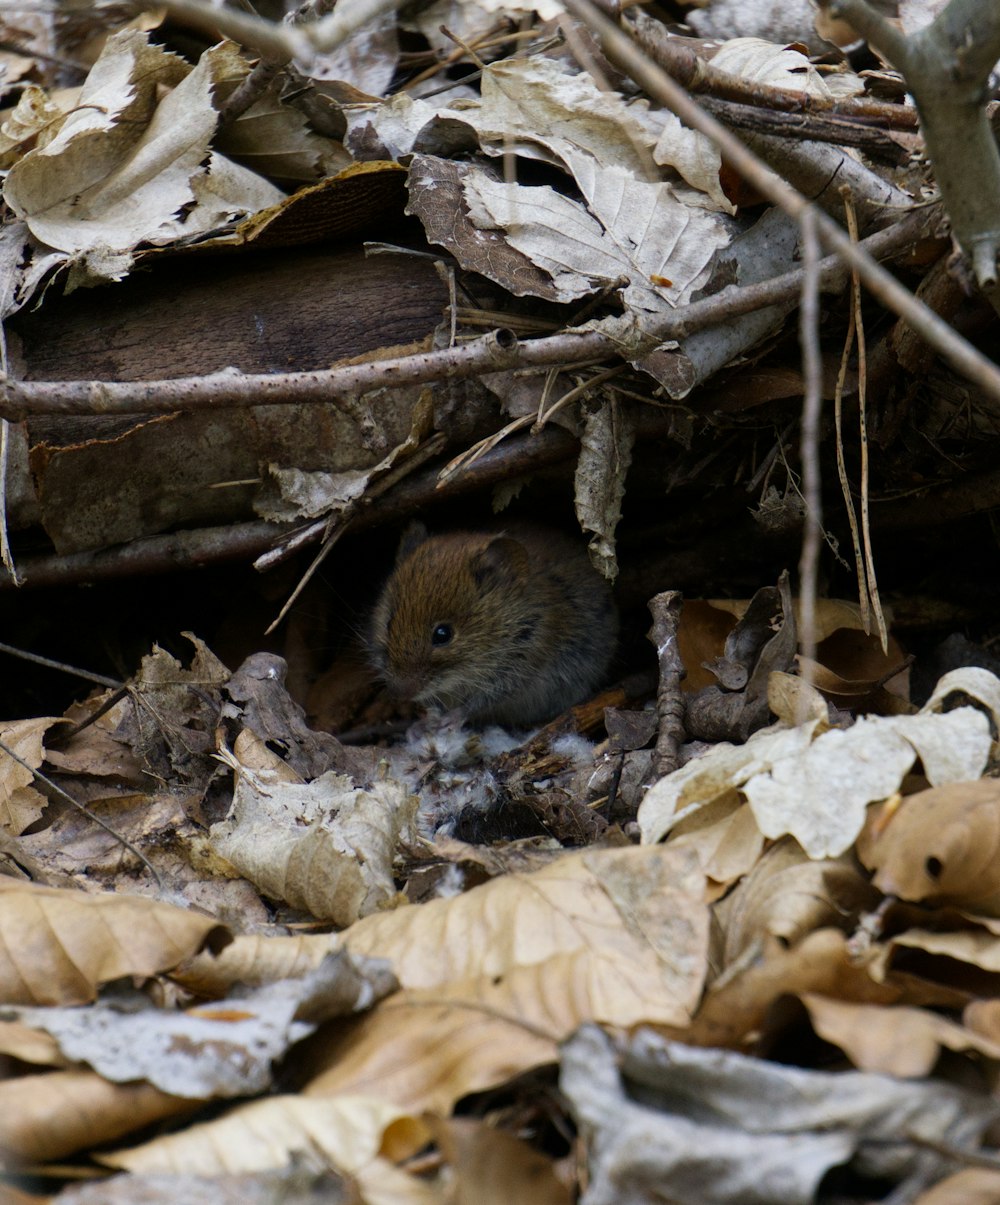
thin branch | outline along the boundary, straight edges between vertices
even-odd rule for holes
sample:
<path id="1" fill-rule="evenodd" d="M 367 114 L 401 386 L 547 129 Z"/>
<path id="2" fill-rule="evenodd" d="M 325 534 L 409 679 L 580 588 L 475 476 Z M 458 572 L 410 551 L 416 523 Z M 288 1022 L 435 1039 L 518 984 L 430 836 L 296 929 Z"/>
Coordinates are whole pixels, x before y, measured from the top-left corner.
<path id="1" fill-rule="evenodd" d="M 452 348 L 313 372 L 247 375 L 229 371 L 208 376 L 133 382 L 0 380 L 0 416 L 15 421 L 41 414 L 148 414 L 211 408 L 318 402 L 334 404 L 353 417 L 352 401 L 359 395 L 375 389 L 453 379 L 466 379 L 497 370 L 600 362 L 620 355 L 619 345 L 599 332 L 570 332 L 520 343 L 508 332 L 497 332 Z M 766 281 L 743 287 L 734 286 L 668 314 L 653 329 L 653 335 L 660 340 L 682 339 L 700 330 L 793 298 L 801 289 L 802 271 L 797 269 Z M 908 246 L 934 228 L 940 212 L 930 207 L 909 212 L 894 225 L 869 236 L 862 244 L 873 256 L 888 256 Z M 846 274 L 838 257 L 832 255 L 820 262 L 820 279 L 824 287 L 842 287 Z M 1000 397 L 1000 373 L 995 396 Z"/>
<path id="2" fill-rule="evenodd" d="M 596 31 L 606 54 L 652 97 L 669 108 L 689 126 L 708 136 L 719 148 L 734 168 L 766 197 L 798 221 L 810 203 L 767 167 L 736 137 L 704 112 L 672 78 L 648 59 L 625 33 L 588 0 L 563 0 L 569 11 Z M 955 369 L 991 397 L 1000 400 L 1000 368 L 926 308 L 914 296 L 854 244 L 842 228 L 825 214 L 817 212 L 815 219 L 820 240 L 857 270 L 868 289 L 886 306 L 907 320 Z"/>
<path id="3" fill-rule="evenodd" d="M 60 798 L 67 802 L 107 832 L 142 863 L 151 874 L 161 894 L 165 891 L 165 885 L 158 871 L 139 849 L 86 806 L 78 801 L 46 775 L 23 759 L 6 743 L 0 740 L 0 750 Z"/>
<path id="4" fill-rule="evenodd" d="M 978 282 L 989 295 L 997 281 L 996 261 L 1000 239 L 1000 156 L 987 115 L 985 102 L 990 74 L 1000 55 L 1000 6 L 978 0 L 951 0 L 930 24 L 906 36 L 872 10 L 864 0 L 820 0 L 836 16 L 842 17 L 888 58 L 903 75 L 919 112 L 921 128 L 933 166 L 935 180 L 941 191 L 958 242 L 971 259 Z"/>
<path id="5" fill-rule="evenodd" d="M 808 682 L 811 676 L 811 667 L 816 661 L 816 626 L 815 621 L 819 552 L 822 539 L 822 512 L 819 447 L 822 406 L 822 360 L 819 344 L 819 290 L 816 276 L 819 254 L 814 211 L 803 210 L 800 228 L 800 243 L 804 273 L 799 325 L 804 387 L 801 436 L 802 490 L 806 505 L 799 576 L 801 650 L 804 660 L 801 673 Z"/>

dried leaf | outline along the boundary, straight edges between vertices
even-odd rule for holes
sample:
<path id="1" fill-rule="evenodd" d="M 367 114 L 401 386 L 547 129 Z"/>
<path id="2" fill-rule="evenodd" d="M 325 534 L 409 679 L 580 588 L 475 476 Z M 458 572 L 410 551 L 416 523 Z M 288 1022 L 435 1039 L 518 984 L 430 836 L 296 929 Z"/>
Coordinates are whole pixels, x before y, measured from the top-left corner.
<path id="1" fill-rule="evenodd" d="M 194 68 L 150 43 L 141 31 L 129 30 L 111 36 L 86 80 L 78 104 L 48 145 L 29 152 L 12 167 L 4 186 L 5 200 L 27 224 L 37 239 L 75 258 L 85 274 L 98 279 L 118 279 L 130 268 L 133 249 L 141 242 L 164 243 L 212 230 L 237 215 L 256 212 L 278 202 L 284 194 L 257 175 L 226 160 L 209 147 L 218 121 L 211 94 L 233 52 L 225 44 L 208 49 Z M 171 89 L 161 100 L 160 87 Z"/>
<path id="2" fill-rule="evenodd" d="M 381 907 L 396 895 L 392 868 L 398 842 L 415 821 L 417 799 L 392 782 L 375 782 L 368 791 L 356 787 L 352 778 L 330 771 L 308 784 L 288 782 L 271 770 L 253 771 L 230 755 L 226 756 L 237 775 L 230 816 L 210 828 L 209 837 L 214 849 L 267 895 L 344 927 Z"/>
<path id="3" fill-rule="evenodd" d="M 30 770 L 20 764 L 4 750 L 0 750 L 0 826 L 13 836 L 19 836 L 41 816 L 48 803 L 48 799 L 32 786 L 35 780 Z M 0 740 L 30 767 L 40 768 L 45 758 L 43 738 L 48 729 L 57 721 L 50 717 L 22 720 L 0 726 Z"/>
<path id="4" fill-rule="evenodd" d="M 207 1175 L 261 1170 L 286 1166 L 297 1156 L 321 1155 L 332 1168 L 362 1176 L 368 1166 L 380 1158 L 396 1160 L 409 1156 L 426 1143 L 430 1133 L 419 1119 L 391 1104 L 359 1096 L 330 1100 L 282 1095 L 239 1106 L 218 1119 L 154 1139 L 144 1145 L 99 1156 L 104 1164 L 137 1172 L 190 1172 Z"/>
<path id="5" fill-rule="evenodd" d="M 15 1077 L 0 1083 L 0 1150 L 4 1153 L 6 1166 L 20 1162 L 47 1162 L 112 1141 L 154 1122 L 186 1113 L 192 1108 L 190 1103 L 164 1094 L 147 1084 L 111 1084 L 92 1071 L 61 1070 L 44 1074 Z"/>
<path id="6" fill-rule="evenodd" d="M 794 841 L 786 838 L 772 846 L 737 888 L 716 907 L 715 914 L 724 938 L 720 964 L 723 970 L 733 964 L 754 947 L 764 948 L 769 939 L 776 938 L 792 947 L 807 934 L 823 927 L 848 927 L 863 907 L 873 905 L 877 896 L 852 859 L 811 861 Z"/>
<path id="7" fill-rule="evenodd" d="M 905 1078 L 920 1078 L 929 1075 L 938 1060 L 942 1047 L 956 1051 L 973 1051 L 992 1059 L 1000 1059 L 1000 1042 L 991 1041 L 946 1018 L 925 1010 L 900 1006 L 890 1007 L 853 1003 L 807 993 L 801 997 L 817 1035 L 842 1049 L 858 1069 Z"/>
<path id="8" fill-rule="evenodd" d="M 879 813 L 873 817 L 868 837 L 859 844 L 859 853 L 867 867 L 875 871 L 874 884 L 884 893 L 908 900 L 955 904 L 986 915 L 1000 916 L 1000 779 L 987 778 L 974 782 L 951 783 L 907 796 L 888 816 Z"/>
<path id="9" fill-rule="evenodd" d="M 625 490 L 624 482 L 630 465 L 635 433 L 631 413 L 609 394 L 598 407 L 586 409 L 574 484 L 576 514 L 583 531 L 595 533 L 590 543 L 591 561 L 607 580 L 614 582 L 618 569 L 615 551 L 615 530 L 621 515 L 621 506 Z"/>
<path id="10" fill-rule="evenodd" d="M 227 931 L 211 917 L 143 898 L 110 893 L 91 895 L 0 878 L 0 1001 L 11 1004 L 79 1004 L 93 1000 L 100 984 L 129 975 L 147 977 L 166 971 L 208 945 L 219 948 L 227 942 Z"/>

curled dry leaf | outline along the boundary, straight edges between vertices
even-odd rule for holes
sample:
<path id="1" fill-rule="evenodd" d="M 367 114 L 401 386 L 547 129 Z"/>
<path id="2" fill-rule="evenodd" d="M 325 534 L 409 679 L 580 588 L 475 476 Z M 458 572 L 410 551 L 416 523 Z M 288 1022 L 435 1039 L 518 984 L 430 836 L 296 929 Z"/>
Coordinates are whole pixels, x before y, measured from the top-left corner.
<path id="1" fill-rule="evenodd" d="M 875 982 L 866 960 L 859 960 L 849 952 L 846 936 L 838 930 L 822 929 L 809 934 L 790 950 L 770 946 L 743 971 L 729 975 L 708 990 L 690 1028 L 676 1035 L 697 1045 L 737 1047 L 758 1041 L 774 1001 L 791 993 L 816 992 L 840 998 L 890 1004 L 901 998 L 900 988 L 889 982 Z"/>
<path id="2" fill-rule="evenodd" d="M 194 995 L 206 998 L 223 997 L 233 985 L 239 984 L 252 987 L 281 980 L 301 978 L 319 965 L 331 951 L 331 938 L 325 934 L 265 937 L 256 935 L 239 935 L 218 955 L 202 952 L 185 961 L 171 972 L 170 979 Z"/>
<path id="3" fill-rule="evenodd" d="M 93 1000 L 100 984 L 126 976 L 148 977 L 171 969 L 206 946 L 221 948 L 228 940 L 228 931 L 210 917 L 140 897 L 106 893 L 93 895 L 0 879 L 0 1002 L 12 1004 L 80 1004 Z"/>
<path id="4" fill-rule="evenodd" d="M 422 1121 L 393 1105 L 365 1097 L 341 1097 L 335 1101 L 283 1096 L 252 1102 L 234 1109 L 219 1119 L 191 1127 L 180 1133 L 160 1137 L 137 1147 L 100 1156 L 102 1163 L 136 1172 L 191 1172 L 208 1175 L 269 1169 L 286 1166 L 293 1158 L 319 1155 L 339 1171 L 363 1175 L 367 1167 L 380 1158 L 398 1160 L 410 1156 L 427 1142 L 431 1135 Z"/>
<path id="5" fill-rule="evenodd" d="M 39 818 L 47 805 L 47 799 L 31 785 L 35 779 L 31 770 L 20 764 L 4 750 L 0 750 L 0 826 L 12 836 L 19 836 Z M 0 740 L 30 767 L 40 768 L 45 756 L 42 738 L 50 726 L 57 721 L 51 718 L 37 718 L 23 720 L 0 726 Z"/>
<path id="6" fill-rule="evenodd" d="M 990 1059 L 1000 1059 L 1000 1044 L 930 1011 L 903 1006 L 887 1007 L 870 1004 L 860 1004 L 807 993 L 801 997 L 816 1033 L 827 1041 L 841 1048 L 859 1070 L 883 1073 L 901 1078 L 915 1078 L 927 1076 L 936 1064 L 942 1047 L 952 1050 L 976 1052 Z"/>
<path id="7" fill-rule="evenodd" d="M 558 1179 L 551 1161 L 527 1143 L 501 1129 L 474 1118 L 431 1119 L 430 1124 L 443 1156 L 451 1167 L 456 1198 L 474 1202 L 478 1205 L 508 1205 L 512 1202 L 529 1202 L 533 1205 L 569 1205 L 573 1198 L 567 1185 Z"/>
<path id="8" fill-rule="evenodd" d="M 352 952 L 385 956 L 404 988 L 350 1027 L 329 1028 L 310 1042 L 310 1070 L 320 1070 L 305 1091 L 319 1096 L 370 1091 L 414 1109 L 449 1110 L 460 1097 L 501 1084 L 532 1068 L 555 1061 L 558 1042 L 588 1019 L 626 1027 L 644 1022 L 685 1026 L 698 1000 L 705 972 L 708 932 L 703 876 L 697 856 L 687 849 L 630 849 L 565 855 L 543 870 L 528 874 L 511 872 L 449 900 L 438 900 L 361 920 L 340 938 Z"/>
<path id="9" fill-rule="evenodd" d="M 165 1094 L 148 1084 L 112 1084 L 90 1070 L 60 1070 L 49 1073 L 12 1078 L 0 1083 L 0 1147 L 6 1166 L 15 1166 L 19 1162 L 45 1162 L 108 1143 L 154 1122 L 190 1111 L 191 1103 Z"/>
<path id="10" fill-rule="evenodd" d="M 236 215 L 256 212 L 280 201 L 284 194 L 259 176 L 219 155 L 209 147 L 218 119 L 211 92 L 228 70 L 237 48 L 225 43 L 208 49 L 194 68 L 150 43 L 143 32 L 128 29 L 110 37 L 84 84 L 79 101 L 48 145 L 31 150 L 12 167 L 4 187 L 4 198 L 39 240 L 86 265 L 85 273 L 97 279 L 118 279 L 130 268 L 134 248 L 141 242 L 164 243 L 212 230 Z"/>
<path id="11" fill-rule="evenodd" d="M 729 967 L 755 946 L 761 950 L 770 939 L 776 938 L 791 947 L 808 933 L 823 927 L 847 927 L 862 908 L 874 904 L 877 895 L 852 859 L 811 861 L 794 840 L 785 838 L 770 848 L 749 874 L 726 899 L 716 906 L 715 913 L 723 939 L 719 963 L 721 970 Z"/>
<path id="12" fill-rule="evenodd" d="M 688 851 L 632 848 L 571 854 L 532 874 L 511 873 L 483 884 L 455 898 L 369 916 L 341 936 L 351 953 L 387 958 L 403 987 L 443 989 L 454 980 L 508 975 L 517 967 L 542 967 L 558 956 L 585 952 L 587 1009 L 594 1020 L 625 1026 L 645 1021 L 683 1025 L 700 996 L 708 931 L 708 913 L 703 903 L 704 879 L 697 857 Z"/>
<path id="13" fill-rule="evenodd" d="M 975 782 L 952 783 L 905 797 L 887 820 L 885 808 L 874 816 L 864 839 L 859 844 L 859 853 L 866 866 L 875 871 L 874 883 L 883 893 L 907 900 L 954 904 L 985 915 L 1000 916 L 1000 779 L 986 778 Z"/>
<path id="14" fill-rule="evenodd" d="M 763 835 L 775 839 L 791 833 L 812 858 L 837 857 L 850 848 L 863 828 L 869 804 L 892 796 L 919 757 L 929 781 L 937 784 L 976 779 L 985 768 L 992 745 L 989 720 L 978 708 L 962 707 L 947 713 L 922 712 L 914 716 L 860 717 L 851 728 L 823 730 L 826 722 L 813 718 L 795 728 L 762 730 L 741 746 L 720 745 L 654 784 L 637 813 L 644 842 L 659 841 L 673 828 L 682 809 L 705 807 L 733 788 L 743 791 Z"/>
<path id="15" fill-rule="evenodd" d="M 396 893 L 391 869 L 398 841 L 412 827 L 418 801 L 393 782 L 376 782 L 366 791 L 355 786 L 352 778 L 330 771 L 308 784 L 281 781 L 271 770 L 253 771 L 228 754 L 225 758 L 238 774 L 230 816 L 209 830 L 212 846 L 265 894 L 343 927 L 385 905 Z"/>
<path id="16" fill-rule="evenodd" d="M 447 1115 L 461 1098 L 499 1086 L 532 1069 L 554 1063 L 558 1056 L 558 1036 L 566 1036 L 593 1011 L 590 996 L 591 961 L 585 953 L 554 957 L 535 967 L 515 968 L 507 974 L 447 983 L 438 989 L 400 992 L 352 1024 L 327 1027 L 308 1043 L 309 1080 L 303 1091 L 308 1096 L 339 1098 L 363 1092 L 419 1113 L 429 1111 Z"/>

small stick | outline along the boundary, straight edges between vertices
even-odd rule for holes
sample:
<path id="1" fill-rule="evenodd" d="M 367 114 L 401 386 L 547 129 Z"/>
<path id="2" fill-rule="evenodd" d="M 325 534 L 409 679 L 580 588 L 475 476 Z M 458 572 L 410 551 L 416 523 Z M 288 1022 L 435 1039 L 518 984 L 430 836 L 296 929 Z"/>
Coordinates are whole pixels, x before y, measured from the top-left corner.
<path id="1" fill-rule="evenodd" d="M 678 591 L 667 591 L 655 595 L 648 604 L 653 621 L 648 637 L 656 648 L 659 670 L 659 682 L 657 690 L 657 709 L 659 728 L 655 750 L 654 767 L 657 776 L 661 777 L 677 769 L 679 762 L 679 749 L 685 738 L 684 722 L 684 702 L 680 687 L 685 671 L 679 652 L 677 633 L 684 596 Z"/>

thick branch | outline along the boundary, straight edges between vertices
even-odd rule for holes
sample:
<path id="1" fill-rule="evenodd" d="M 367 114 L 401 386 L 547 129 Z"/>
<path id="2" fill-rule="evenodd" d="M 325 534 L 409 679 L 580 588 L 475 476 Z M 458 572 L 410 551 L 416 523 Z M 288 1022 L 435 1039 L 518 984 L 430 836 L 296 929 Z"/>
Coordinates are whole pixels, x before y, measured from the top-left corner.
<path id="1" fill-rule="evenodd" d="M 709 137 L 732 164 L 758 191 L 798 221 L 810 203 L 764 165 L 738 139 L 705 112 L 687 94 L 683 88 L 639 50 L 627 34 L 604 16 L 590 0 L 564 0 L 567 9 L 597 32 L 606 55 L 648 93 L 670 109 L 688 125 Z M 859 275 L 869 290 L 884 304 L 905 319 L 955 369 L 993 398 L 1000 398 L 1000 369 L 923 305 L 853 242 L 843 229 L 821 212 L 816 213 L 817 230 L 824 246 L 837 252 Z"/>
<path id="2" fill-rule="evenodd" d="M 196 377 L 140 382 L 35 382 L 0 380 L 0 417 L 15 421 L 44 414 L 151 414 L 197 409 L 314 402 L 338 403 L 350 415 L 353 407 L 346 403 L 370 389 L 475 377 L 485 372 L 522 367 L 578 364 L 614 358 L 621 350 L 611 339 L 594 331 L 556 335 L 519 344 L 512 334 L 488 336 L 453 348 L 315 372 L 245 375 L 233 372 Z M 802 271 L 796 270 L 756 285 L 730 288 L 668 314 L 654 332 L 661 340 L 680 339 L 695 332 L 796 296 L 801 287 Z M 913 210 L 895 225 L 871 236 L 860 244 L 876 256 L 888 256 L 908 246 L 933 229 L 940 216 L 932 209 Z M 822 260 L 819 273 L 825 286 L 839 287 L 844 272 L 838 256 Z"/>
<path id="3" fill-rule="evenodd" d="M 987 83 L 993 66 L 1000 57 L 1000 6 L 990 0 L 952 0 L 931 24 L 906 37 L 874 13 L 863 0 L 833 0 L 827 4 L 832 12 L 848 21 L 902 73 L 915 100 L 934 173 L 959 244 L 971 258 L 977 280 L 984 289 L 997 284 L 996 262 L 1000 240 L 1000 157 L 985 109 Z"/>

